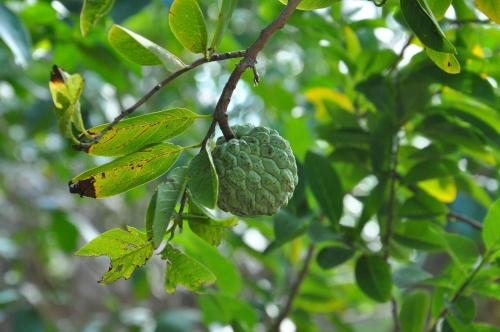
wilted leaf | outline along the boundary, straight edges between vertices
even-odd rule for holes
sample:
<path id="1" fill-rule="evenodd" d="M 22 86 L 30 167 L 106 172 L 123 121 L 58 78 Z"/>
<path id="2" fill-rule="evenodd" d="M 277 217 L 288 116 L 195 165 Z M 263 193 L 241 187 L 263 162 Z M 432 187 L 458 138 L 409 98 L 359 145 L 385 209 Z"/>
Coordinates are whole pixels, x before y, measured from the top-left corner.
<path id="1" fill-rule="evenodd" d="M 103 233 L 76 252 L 75 255 L 80 256 L 108 256 L 111 260 L 109 272 L 104 273 L 100 282 L 106 284 L 111 283 L 121 278 L 128 279 L 137 267 L 144 265 L 153 253 L 153 246 L 147 239 L 146 235 L 133 227 L 127 226 L 126 230 L 119 228 L 112 229 Z"/>
<path id="2" fill-rule="evenodd" d="M 219 187 L 218 177 L 213 162 L 211 154 L 205 146 L 190 162 L 188 168 L 188 186 L 193 200 L 202 205 L 212 208 L 216 207 Z"/>
<path id="3" fill-rule="evenodd" d="M 386 261 L 380 256 L 370 256 L 364 255 L 357 260 L 355 270 L 355 276 L 357 284 L 364 293 L 377 302 L 385 302 L 389 300 L 391 296 L 392 283 L 390 267 Z"/>
<path id="4" fill-rule="evenodd" d="M 108 35 L 108 39 L 111 45 L 123 56 L 128 60 L 141 65 L 148 66 L 163 64 L 168 71 L 175 71 L 186 66 L 181 60 L 167 50 L 140 35 L 129 30 L 121 26 L 115 24 L 111 28 Z"/>
<path id="5" fill-rule="evenodd" d="M 173 33 L 179 42 L 187 49 L 195 53 L 200 53 L 205 54 L 207 50 L 207 29 L 203 14 L 197 0 L 175 0 L 171 6 L 169 14 L 169 24 Z"/>
<path id="6" fill-rule="evenodd" d="M 89 197 L 100 198 L 111 196 L 127 191 L 135 187 L 155 179 L 165 173 L 175 162 L 180 154 L 185 148 L 168 143 L 151 146 L 125 156 L 117 158 L 113 161 L 89 170 L 72 179 L 69 184 L 70 192 Z"/>
<path id="7" fill-rule="evenodd" d="M 203 117 L 186 109 L 180 108 L 165 110 L 129 118 L 121 121 L 102 136 L 98 143 L 92 144 L 87 151 L 89 154 L 105 156 L 118 156 L 128 154 L 136 151 L 148 145 L 159 143 L 176 136 L 180 134 L 190 127 L 195 119 Z M 103 124 L 88 130 L 88 134 L 95 135 L 101 132 L 109 124 Z"/>
<path id="8" fill-rule="evenodd" d="M 161 243 L 165 234 L 168 225 L 171 219 L 174 214 L 176 205 L 183 195 L 187 179 L 187 171 L 186 167 L 177 167 L 170 172 L 165 182 L 158 185 L 156 191 L 149 204 L 146 216 L 146 227 L 148 238 L 153 240 L 152 241 L 156 249 Z"/>
<path id="9" fill-rule="evenodd" d="M 79 102 L 84 86 L 84 81 L 81 75 L 77 74 L 70 75 L 54 64 L 49 83 L 49 87 L 55 108 L 56 115 L 59 121 L 59 127 L 62 134 L 66 137 L 76 142 L 78 142 L 73 133 L 73 127 L 80 132 L 86 132 L 83 123 L 80 111 L 80 102 Z"/>
<path id="10" fill-rule="evenodd" d="M 176 286 L 180 285 L 191 291 L 201 291 L 203 287 L 213 284 L 216 280 L 215 275 L 204 265 L 191 257 L 187 256 L 177 249 L 173 248 L 170 244 L 165 249 L 162 253 L 162 258 L 167 260 L 167 264 L 165 286 L 167 293 L 171 293 L 175 292 Z"/>
<path id="11" fill-rule="evenodd" d="M 84 0 L 82 10 L 80 16 L 80 27 L 82 35 L 85 37 L 88 33 L 97 23 L 102 17 L 110 11 L 114 4 L 115 0 Z"/>

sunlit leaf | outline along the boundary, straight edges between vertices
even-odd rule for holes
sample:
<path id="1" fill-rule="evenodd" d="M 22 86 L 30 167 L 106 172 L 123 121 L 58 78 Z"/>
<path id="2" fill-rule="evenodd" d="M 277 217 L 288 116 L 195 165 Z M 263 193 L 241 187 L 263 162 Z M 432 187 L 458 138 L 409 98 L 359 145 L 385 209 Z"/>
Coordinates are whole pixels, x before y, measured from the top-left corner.
<path id="1" fill-rule="evenodd" d="M 218 178 L 212 158 L 211 154 L 207 148 L 202 148 L 198 155 L 193 158 L 189 164 L 188 169 L 188 186 L 193 200 L 200 204 L 210 208 L 214 208 L 217 202 L 219 186 Z"/>
<path id="2" fill-rule="evenodd" d="M 426 0 L 400 0 L 401 8 L 404 18 L 415 34 L 421 41 L 424 45 L 436 51 L 451 53 L 455 53 L 456 51 L 455 47 L 449 42 L 429 7 Z"/>
<path id="3" fill-rule="evenodd" d="M 318 112 L 317 116 L 321 118 L 326 117 L 328 118 L 327 111 L 327 103 L 325 102 L 330 102 L 344 110 L 350 112 L 354 112 L 354 108 L 352 103 L 350 99 L 344 94 L 336 91 L 332 89 L 321 87 L 318 87 L 309 89 L 305 92 L 305 96 L 310 102 L 314 104 Z"/>
<path id="4" fill-rule="evenodd" d="M 89 32 L 97 23 L 100 19 L 110 11 L 114 4 L 115 0 L 84 0 L 83 6 L 80 15 L 80 27 L 82 35 L 85 37 Z"/>
<path id="5" fill-rule="evenodd" d="M 107 256 L 111 259 L 109 271 L 104 273 L 100 282 L 104 284 L 109 284 L 121 278 L 128 279 L 132 274 L 136 268 L 145 264 L 153 254 L 153 246 L 147 239 L 146 235 L 133 227 L 127 225 L 126 229 L 116 228 L 110 230 L 103 233 L 76 252 L 75 255 L 80 256 Z"/>
<path id="6" fill-rule="evenodd" d="M 210 47 L 211 50 L 213 51 L 217 50 L 221 42 L 225 32 L 229 24 L 229 22 L 236 7 L 238 0 L 222 0 L 220 7 L 220 9 L 216 27 Z"/>
<path id="7" fill-rule="evenodd" d="M 84 81 L 81 75 L 77 74 L 71 75 L 65 72 L 59 67 L 54 64 L 49 83 L 49 87 L 54 105 L 55 105 L 55 111 L 59 121 L 59 127 L 62 134 L 66 137 L 78 142 L 73 132 L 73 127 L 80 132 L 85 132 L 83 122 L 80 111 L 80 98 L 82 94 L 84 86 Z"/>
<path id="8" fill-rule="evenodd" d="M 22 22 L 13 12 L 2 3 L 0 3 L 0 39 L 4 41 L 14 55 L 15 62 L 23 67 L 27 65 L 28 61 L 31 57 L 31 43 L 29 34 Z"/>
<path id="9" fill-rule="evenodd" d="M 450 74 L 456 74 L 460 73 L 461 69 L 460 63 L 454 54 L 436 51 L 429 48 L 426 48 L 425 50 L 428 57 L 440 68 L 446 72 Z"/>
<path id="10" fill-rule="evenodd" d="M 390 266 L 388 264 L 381 256 L 371 256 L 363 255 L 356 261 L 355 272 L 356 283 L 364 293 L 377 302 L 385 302 L 390 299 L 392 286 Z"/>
<path id="11" fill-rule="evenodd" d="M 177 285 L 180 285 L 191 291 L 201 291 L 204 287 L 214 283 L 216 279 L 215 275 L 204 265 L 195 259 L 184 254 L 179 250 L 174 248 L 170 245 L 167 246 L 162 253 L 162 258 L 167 260 L 167 264 L 165 286 L 167 293 L 174 293 Z"/>
<path id="12" fill-rule="evenodd" d="M 205 54 L 207 50 L 207 30 L 205 20 L 202 12 L 197 0 L 175 0 L 170 8 L 169 17 L 169 24 L 172 31 L 176 38 L 185 48 L 195 53 L 201 53 Z"/>
<path id="13" fill-rule="evenodd" d="M 302 10 L 311 10 L 329 7 L 335 3 L 341 1 L 339 0 L 302 0 L 297 7 L 297 9 Z M 278 0 L 284 4 L 288 4 L 288 0 Z"/>
<path id="14" fill-rule="evenodd" d="M 180 108 L 165 110 L 129 118 L 121 121 L 110 130 L 103 135 L 99 142 L 91 145 L 87 151 L 89 154 L 105 156 L 118 156 L 128 154 L 136 151 L 148 145 L 159 143 L 176 136 L 180 134 L 190 127 L 195 119 L 202 117 L 186 109 Z M 109 125 L 107 123 L 87 130 L 89 134 L 94 135 L 99 133 Z"/>
<path id="15" fill-rule="evenodd" d="M 100 198 L 111 196 L 127 191 L 135 187 L 155 179 L 165 173 L 175 162 L 184 148 L 173 144 L 166 143 L 151 146 L 125 156 L 117 158 L 113 161 L 89 170 L 72 179 L 69 184 L 70 192 L 89 197 Z"/>
<path id="16" fill-rule="evenodd" d="M 171 219 L 174 214 L 176 205 L 183 195 L 187 179 L 187 171 L 186 167 L 177 167 L 170 172 L 165 182 L 158 185 L 156 191 L 149 204 L 146 216 L 146 227 L 148 238 L 152 240 L 155 248 L 157 248 L 161 243 Z"/>
<path id="17" fill-rule="evenodd" d="M 483 240 L 486 246 L 489 250 L 495 251 L 500 249 L 500 200 L 496 200 L 491 206 L 485 218 L 484 219 L 484 223 L 482 233 Z"/>
<path id="18" fill-rule="evenodd" d="M 128 60 L 138 64 L 147 66 L 163 64 L 168 71 L 175 71 L 186 66 L 181 60 L 167 50 L 140 35 L 129 30 L 124 27 L 115 24 L 111 28 L 108 35 L 108 39 L 111 45 L 124 57 Z"/>
<path id="19" fill-rule="evenodd" d="M 452 203 L 456 199 L 457 195 L 457 188 L 453 177 L 449 176 L 444 178 L 432 179 L 418 182 L 417 186 L 425 192 L 431 196 L 444 203 Z"/>
<path id="20" fill-rule="evenodd" d="M 475 4 L 479 10 L 481 10 L 485 15 L 496 23 L 500 24 L 500 4 L 498 0 L 475 0 Z"/>

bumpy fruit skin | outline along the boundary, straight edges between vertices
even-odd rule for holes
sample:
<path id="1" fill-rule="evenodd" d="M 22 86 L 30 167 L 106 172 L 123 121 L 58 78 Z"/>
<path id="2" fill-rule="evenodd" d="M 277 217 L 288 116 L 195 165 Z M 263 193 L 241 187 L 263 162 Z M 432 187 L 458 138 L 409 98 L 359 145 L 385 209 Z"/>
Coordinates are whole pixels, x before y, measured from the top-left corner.
<path id="1" fill-rule="evenodd" d="M 298 182 L 296 161 L 288 141 L 281 137 L 276 130 L 263 127 L 256 127 L 249 125 L 238 125 L 231 128 L 236 138 L 226 141 L 223 136 L 217 140 L 216 147 L 213 151 L 213 158 L 219 179 L 219 191 L 218 206 L 223 210 L 239 216 L 247 216 L 270 215 L 275 214 L 279 208 L 285 206 L 291 197 Z"/>

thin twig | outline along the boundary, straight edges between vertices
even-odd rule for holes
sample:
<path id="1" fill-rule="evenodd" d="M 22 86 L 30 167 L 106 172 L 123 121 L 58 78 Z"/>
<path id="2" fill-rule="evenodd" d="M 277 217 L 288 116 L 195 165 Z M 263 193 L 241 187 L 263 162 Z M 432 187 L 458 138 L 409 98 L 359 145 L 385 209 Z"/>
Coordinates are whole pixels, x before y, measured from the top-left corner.
<path id="1" fill-rule="evenodd" d="M 478 230 L 481 230 L 483 226 L 480 222 L 475 220 L 471 218 L 452 211 L 449 211 L 447 215 L 448 219 L 453 219 L 457 221 L 460 221 Z"/>
<path id="2" fill-rule="evenodd" d="M 119 114 L 111 123 L 90 140 L 85 142 L 81 142 L 73 147 L 77 150 L 81 150 L 86 151 L 91 145 L 96 143 L 109 131 L 123 119 L 134 112 L 161 89 L 185 73 L 203 64 L 211 62 L 221 61 L 229 59 L 245 57 L 246 51 L 236 51 L 234 52 L 221 53 L 212 55 L 208 58 L 200 58 L 189 65 L 178 70 L 172 73 L 163 80 L 157 84 L 142 97 L 133 105 Z"/>
<path id="3" fill-rule="evenodd" d="M 226 112 L 233 93 L 238 83 L 246 69 L 255 65 L 257 56 L 267 43 L 272 35 L 283 27 L 298 5 L 301 0 L 289 0 L 288 3 L 276 19 L 263 29 L 255 42 L 248 48 L 244 57 L 237 65 L 233 72 L 231 74 L 223 90 L 215 108 L 214 114 L 214 118 L 218 123 L 221 130 L 226 140 L 231 140 L 234 136 L 229 126 Z"/>
<path id="4" fill-rule="evenodd" d="M 412 43 L 414 36 L 412 35 L 410 35 L 408 39 L 401 49 L 396 60 L 391 66 L 388 71 L 388 75 L 390 75 L 397 67 L 402 60 L 403 60 L 404 54 L 407 49 Z"/>
<path id="5" fill-rule="evenodd" d="M 450 304 L 443 308 L 436 319 L 431 325 L 429 332 L 433 332 L 436 328 L 439 321 L 445 318 L 449 311 L 449 305 L 453 304 L 465 291 L 474 279 L 479 272 L 489 260 L 492 251 L 487 251 L 483 256 L 480 263 L 476 266 L 466 278 L 455 292 L 450 301 Z"/>
<path id="6" fill-rule="evenodd" d="M 302 267 L 298 274 L 296 279 L 293 284 L 286 302 L 285 305 L 274 322 L 270 327 L 269 332 L 279 332 L 279 329 L 282 322 L 290 313 L 292 309 L 294 300 L 298 294 L 301 286 L 309 270 L 312 260 L 315 249 L 315 244 L 310 244 L 307 250 L 306 256 Z"/>

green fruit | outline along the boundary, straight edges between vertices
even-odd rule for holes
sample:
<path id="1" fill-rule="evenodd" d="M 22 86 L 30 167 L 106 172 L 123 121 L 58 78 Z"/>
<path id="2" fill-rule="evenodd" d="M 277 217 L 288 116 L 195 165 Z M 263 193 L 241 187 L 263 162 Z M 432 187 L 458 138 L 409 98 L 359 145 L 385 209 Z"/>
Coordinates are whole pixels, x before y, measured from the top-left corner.
<path id="1" fill-rule="evenodd" d="M 249 125 L 238 125 L 231 128 L 236 138 L 226 141 L 223 136 L 217 140 L 216 147 L 213 151 L 213 158 L 219 179 L 219 187 L 218 206 L 223 210 L 239 216 L 247 216 L 270 215 L 275 214 L 279 208 L 285 206 L 291 197 L 298 182 L 296 161 L 288 141 L 281 137 L 276 130 L 263 127 L 256 127 Z"/>

